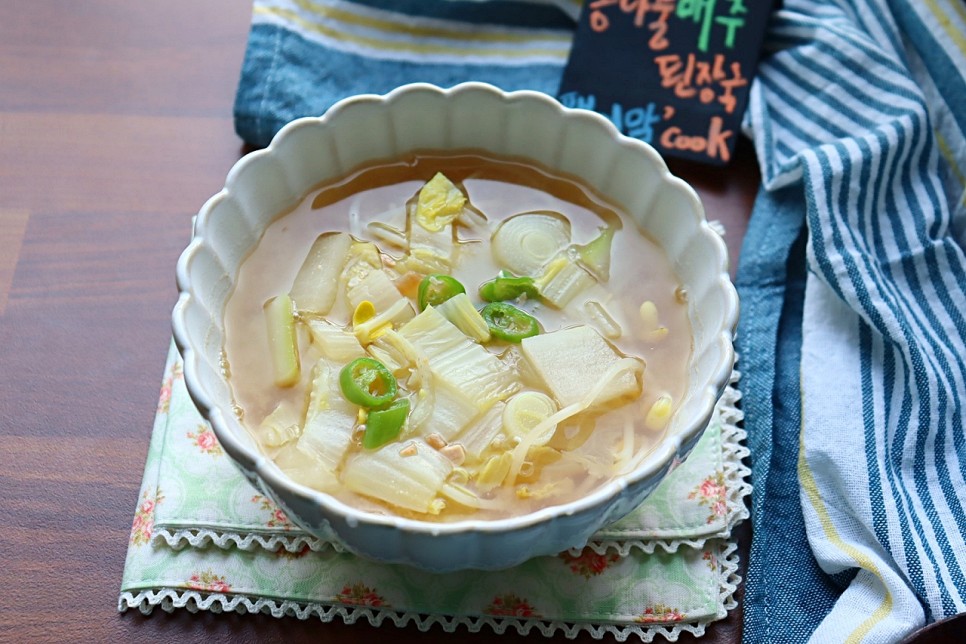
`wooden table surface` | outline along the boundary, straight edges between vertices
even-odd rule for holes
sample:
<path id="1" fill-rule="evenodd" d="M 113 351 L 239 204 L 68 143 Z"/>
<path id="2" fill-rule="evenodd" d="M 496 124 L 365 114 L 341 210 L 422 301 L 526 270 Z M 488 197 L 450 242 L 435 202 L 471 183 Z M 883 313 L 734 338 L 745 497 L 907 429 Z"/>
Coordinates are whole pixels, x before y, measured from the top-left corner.
<path id="1" fill-rule="evenodd" d="M 4 0 L 0 5 L 0 562 L 0 641 L 243 641 L 280 638 L 348 642 L 379 634 L 401 641 L 454 639 L 436 628 L 423 635 L 413 628 L 354 626 L 246 615 L 117 613 L 115 605 L 170 333 L 170 310 L 176 299 L 173 267 L 188 240 L 190 219 L 207 197 L 219 190 L 229 169 L 245 150 L 232 126 L 232 103 L 246 42 L 251 5 L 243 1 Z M 759 179 L 751 146 L 741 145 L 736 162 L 725 171 L 672 162 L 672 170 L 696 186 L 711 218 L 724 222 L 734 265 Z M 704 641 L 734 641 L 740 631 L 740 610 L 710 628 Z M 490 631 L 474 637 L 460 631 L 461 642 L 492 639 Z M 742 551 L 747 552 L 748 527 L 741 528 Z M 514 643 L 525 638 L 512 634 L 500 639 Z"/>

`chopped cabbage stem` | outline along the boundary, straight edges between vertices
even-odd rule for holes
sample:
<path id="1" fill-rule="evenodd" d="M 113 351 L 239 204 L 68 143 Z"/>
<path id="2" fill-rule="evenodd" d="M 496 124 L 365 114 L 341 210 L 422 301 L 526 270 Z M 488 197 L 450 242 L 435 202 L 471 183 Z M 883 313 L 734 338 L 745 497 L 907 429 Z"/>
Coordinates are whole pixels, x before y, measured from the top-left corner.
<path id="1" fill-rule="evenodd" d="M 415 395 L 416 402 L 414 404 L 409 419 L 410 429 L 422 433 L 422 429 L 425 423 L 432 417 L 435 406 L 435 396 L 432 392 L 432 387 L 431 380 L 426 379 Z"/>
<path id="2" fill-rule="evenodd" d="M 350 306 L 357 307 L 363 302 L 368 301 L 378 310 L 384 310 L 390 307 L 403 297 L 385 270 L 378 269 L 371 271 L 364 276 L 354 281 L 352 285 L 347 287 L 346 296 Z M 412 312 L 407 318 L 412 316 Z"/>
<path id="3" fill-rule="evenodd" d="M 296 408 L 296 406 L 288 401 L 283 400 L 275 408 L 259 425 L 259 439 L 264 446 L 271 448 L 280 447 L 298 438 L 302 432 L 301 421 L 302 410 Z"/>
<path id="4" fill-rule="evenodd" d="M 506 403 L 497 402 L 480 418 L 468 426 L 458 437 L 459 443 L 463 446 L 468 458 L 472 461 L 478 461 L 484 453 L 496 443 L 498 438 L 506 437 L 503 433 L 503 415 Z"/>
<path id="5" fill-rule="evenodd" d="M 323 360 L 317 362 L 312 372 L 312 380 L 308 404 L 302 433 L 298 440 L 297 445 L 300 450 L 318 460 L 321 468 L 325 468 L 334 475 L 349 449 L 357 419 L 357 407 L 344 399 L 340 391 L 337 364 Z"/>
<path id="6" fill-rule="evenodd" d="M 400 328 L 398 334 L 413 346 L 417 354 L 417 362 L 423 360 L 434 377 L 437 411 L 445 400 L 453 404 L 444 406 L 464 423 L 455 428 L 447 428 L 457 432 L 479 412 L 487 409 L 498 400 L 503 400 L 514 392 L 520 386 L 512 370 L 495 355 L 470 339 L 433 307 L 429 307 Z"/>
<path id="7" fill-rule="evenodd" d="M 339 282 L 344 285 L 346 292 L 350 292 L 361 281 L 373 271 L 382 269 L 382 262 L 379 251 L 375 244 L 369 242 L 353 241 L 350 246 L 346 255 Z M 331 276 L 325 278 L 331 280 Z"/>
<path id="8" fill-rule="evenodd" d="M 384 364 L 391 373 L 398 378 L 406 374 L 406 369 L 402 362 L 398 360 L 396 355 L 385 348 L 385 345 L 377 345 L 378 339 L 366 347 L 366 354 L 378 361 Z"/>
<path id="9" fill-rule="evenodd" d="M 485 319 L 476 309 L 466 293 L 461 293 L 440 304 L 437 309 L 444 317 L 456 326 L 467 336 L 477 342 L 484 343 L 489 341 L 491 337 L 490 329 Z"/>
<path id="10" fill-rule="evenodd" d="M 366 345 L 385 334 L 393 328 L 393 322 L 412 315 L 412 309 L 408 299 L 401 298 L 387 309 L 365 320 L 354 326 L 353 331 L 360 344 Z"/>
<path id="11" fill-rule="evenodd" d="M 375 221 L 368 224 L 367 228 L 371 235 L 381 241 L 394 247 L 404 250 L 408 250 L 409 246 L 409 242 L 405 232 L 381 221 Z"/>
<path id="12" fill-rule="evenodd" d="M 426 514 L 439 514 L 446 505 L 438 495 L 453 467 L 451 461 L 420 439 L 414 439 L 411 443 L 412 449 L 409 455 L 401 453 L 398 444 L 391 443 L 375 450 L 357 454 L 347 460 L 343 472 L 344 483 L 351 491 L 380 500 L 398 508 Z"/>
<path id="13" fill-rule="evenodd" d="M 334 361 L 347 362 L 359 357 L 363 357 L 365 352 L 353 333 L 343 329 L 322 319 L 310 319 L 306 321 L 313 342 L 318 344 L 324 357 Z"/>
<path id="14" fill-rule="evenodd" d="M 540 277 L 535 280 L 536 287 L 544 301 L 559 309 L 565 308 L 573 299 L 596 283 L 595 278 L 572 258 L 565 254 L 563 254 L 548 264 L 547 271 Z"/>

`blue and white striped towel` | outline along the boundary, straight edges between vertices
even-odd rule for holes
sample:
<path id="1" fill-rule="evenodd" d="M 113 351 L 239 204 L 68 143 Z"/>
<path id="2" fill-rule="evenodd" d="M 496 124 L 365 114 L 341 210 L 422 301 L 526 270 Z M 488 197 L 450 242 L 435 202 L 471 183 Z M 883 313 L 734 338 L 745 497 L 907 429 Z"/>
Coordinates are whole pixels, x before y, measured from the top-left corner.
<path id="1" fill-rule="evenodd" d="M 754 463 L 754 539 L 746 598 L 746 640 L 893 641 L 925 623 L 966 610 L 966 292 L 966 205 L 963 198 L 966 155 L 966 12 L 959 0 L 860 0 L 833 2 L 787 0 L 773 18 L 746 119 L 758 151 L 766 193 L 759 199 L 742 253 L 739 277 L 743 308 L 739 339 L 744 368 L 747 420 Z M 776 352 L 755 353 L 770 345 Z"/>
<path id="2" fill-rule="evenodd" d="M 966 610 L 966 229 L 966 10 L 959 0 L 787 0 L 773 18 L 744 123 L 759 152 L 763 181 L 738 268 L 743 313 L 738 334 L 755 489 L 753 504 L 754 537 L 745 597 L 746 642 L 822 641 L 893 642 L 924 623 Z M 424 81 L 446 86 L 465 80 L 487 81 L 507 89 L 529 88 L 555 93 L 570 45 L 580 0 L 256 0 L 252 29 L 236 102 L 236 130 L 251 144 L 264 146 L 289 119 L 322 112 L 341 97 L 364 92 L 384 93 L 405 82 Z"/>

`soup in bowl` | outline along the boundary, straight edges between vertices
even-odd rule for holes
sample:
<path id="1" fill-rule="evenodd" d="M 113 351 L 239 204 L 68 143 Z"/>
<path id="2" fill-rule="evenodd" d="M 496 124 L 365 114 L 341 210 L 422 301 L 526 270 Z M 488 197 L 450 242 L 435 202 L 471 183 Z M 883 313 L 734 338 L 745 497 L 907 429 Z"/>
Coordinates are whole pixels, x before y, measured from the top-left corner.
<path id="1" fill-rule="evenodd" d="M 406 86 L 384 97 L 366 96 L 343 101 L 319 119 L 301 119 L 282 129 L 268 149 L 247 156 L 230 172 L 225 189 L 203 207 L 177 273 L 182 294 L 174 314 L 175 337 L 184 357 L 187 389 L 241 470 L 308 530 L 365 556 L 437 570 L 499 568 L 585 543 L 595 530 L 633 509 L 696 443 L 731 372 L 737 298 L 727 276 L 724 245 L 706 223 L 695 192 L 670 174 L 653 148 L 623 137 L 599 115 L 566 109 L 544 95 L 469 84 L 445 90 L 423 85 Z"/>

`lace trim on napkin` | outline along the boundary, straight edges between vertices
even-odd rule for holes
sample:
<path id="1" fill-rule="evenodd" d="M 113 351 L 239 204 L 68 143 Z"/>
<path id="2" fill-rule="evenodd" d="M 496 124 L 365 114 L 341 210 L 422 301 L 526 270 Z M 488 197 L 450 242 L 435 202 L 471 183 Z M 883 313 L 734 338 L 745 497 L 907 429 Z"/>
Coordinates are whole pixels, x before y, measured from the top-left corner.
<path id="1" fill-rule="evenodd" d="M 622 538 L 593 539 L 586 545 L 599 555 L 614 551 L 623 558 L 635 549 L 651 555 L 657 548 L 673 554 L 682 546 L 701 549 L 708 540 L 728 537 L 733 527 L 750 516 L 744 500 L 751 492 L 752 487 L 749 481 L 750 470 L 742 461 L 750 453 L 744 445 L 746 432 L 736 425 L 745 417 L 737 404 L 741 397 L 740 391 L 734 386 L 740 379 L 740 372 L 735 370 L 717 408 L 721 424 L 723 464 L 727 491 L 727 523 L 719 532 L 692 539 L 656 539 Z M 331 549 L 337 552 L 346 552 L 340 544 L 301 532 L 288 535 L 251 532 L 242 533 L 211 528 L 197 528 L 179 529 L 157 526 L 152 539 L 163 540 L 171 549 L 179 550 L 188 547 L 204 547 L 211 545 L 224 549 L 233 547 L 246 551 L 261 548 L 272 551 L 283 549 L 294 554 L 307 547 L 316 553 Z M 576 555 L 582 549 L 576 548 L 570 551 Z"/>
<path id="2" fill-rule="evenodd" d="M 585 632 L 598 641 L 608 634 L 622 643 L 635 634 L 642 642 L 651 642 L 658 634 L 673 642 L 685 631 L 699 637 L 703 635 L 708 624 L 724 617 L 738 605 L 734 593 L 741 581 L 736 543 L 721 542 L 717 559 L 722 567 L 719 582 L 719 613 L 702 620 L 669 624 L 595 624 L 485 616 L 443 616 L 322 602 L 304 602 L 172 588 L 162 588 L 134 593 L 127 591 L 121 593 L 118 604 L 119 613 L 136 608 L 144 615 L 150 615 L 156 606 L 167 612 L 182 608 L 194 613 L 201 611 L 269 614 L 275 617 L 291 616 L 303 620 L 315 617 L 326 624 L 339 618 L 348 626 L 364 618 L 371 626 L 378 627 L 388 620 L 398 627 L 405 627 L 411 623 L 424 633 L 437 624 L 445 633 L 454 633 L 462 627 L 473 634 L 488 626 L 498 635 L 512 628 L 523 636 L 535 629 L 546 637 L 561 635 L 573 640 Z"/>
<path id="3" fill-rule="evenodd" d="M 188 546 L 202 548 L 211 545 L 224 549 L 235 547 L 241 550 L 250 551 L 259 547 L 271 551 L 283 549 L 288 552 L 297 553 L 307 547 L 316 553 L 329 549 L 342 553 L 346 551 L 342 545 L 332 541 L 324 540 L 308 534 L 290 535 L 267 535 L 248 533 L 243 535 L 236 532 L 227 532 L 211 529 L 185 529 L 173 530 L 165 528 L 156 531 L 154 539 L 163 539 L 168 546 L 175 550 L 180 550 Z"/>

